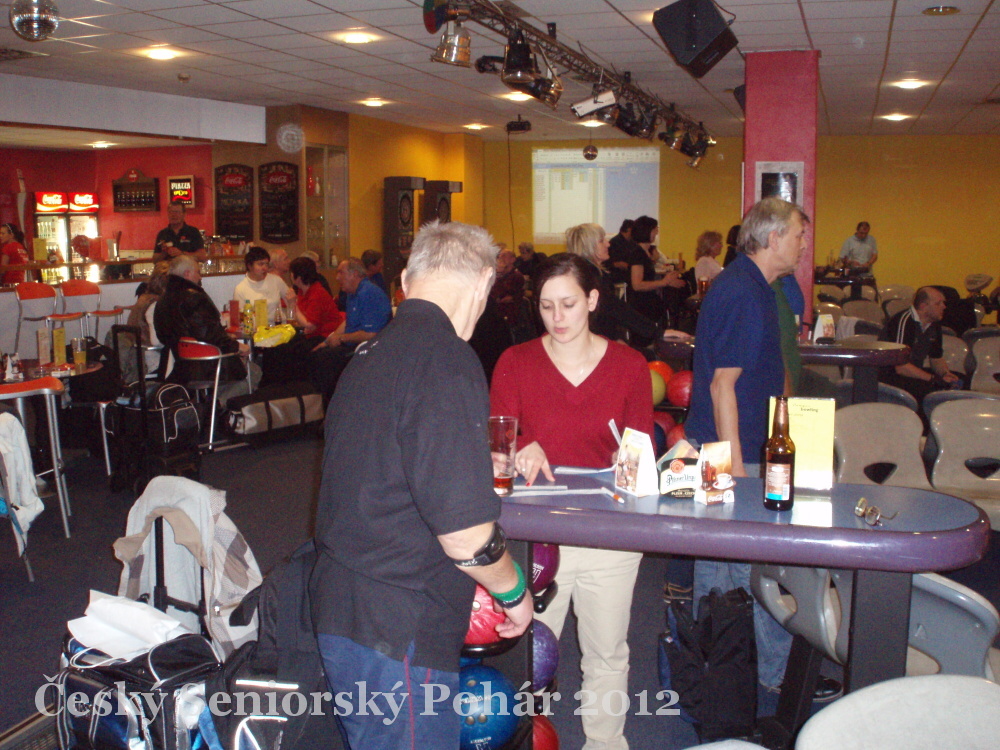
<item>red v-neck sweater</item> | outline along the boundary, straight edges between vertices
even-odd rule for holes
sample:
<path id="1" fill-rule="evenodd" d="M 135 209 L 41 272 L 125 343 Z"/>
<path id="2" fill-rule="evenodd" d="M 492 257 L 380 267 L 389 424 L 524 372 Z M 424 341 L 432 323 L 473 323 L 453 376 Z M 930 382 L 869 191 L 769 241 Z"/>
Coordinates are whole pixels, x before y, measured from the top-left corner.
<path id="1" fill-rule="evenodd" d="M 624 345 L 610 341 L 605 354 L 589 377 L 577 387 L 572 386 L 555 367 L 538 338 L 506 350 L 497 363 L 492 379 L 491 394 L 491 414 L 519 417 L 518 450 L 538 440 L 551 465 L 602 468 L 611 466 L 612 454 L 618 447 L 608 423 L 613 418 L 620 432 L 629 427 L 653 435 L 653 417 L 651 380 L 645 359 L 638 353 Z"/>

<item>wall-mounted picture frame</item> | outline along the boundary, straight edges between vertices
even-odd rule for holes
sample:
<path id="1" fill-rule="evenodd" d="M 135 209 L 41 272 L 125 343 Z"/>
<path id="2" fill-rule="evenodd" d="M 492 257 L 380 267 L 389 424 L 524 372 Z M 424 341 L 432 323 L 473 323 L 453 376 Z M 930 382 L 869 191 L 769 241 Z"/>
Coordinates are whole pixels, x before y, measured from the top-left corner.
<path id="1" fill-rule="evenodd" d="M 804 192 L 804 181 L 805 177 L 804 162 L 755 162 L 755 202 L 774 196 L 795 204 L 800 205 Z"/>

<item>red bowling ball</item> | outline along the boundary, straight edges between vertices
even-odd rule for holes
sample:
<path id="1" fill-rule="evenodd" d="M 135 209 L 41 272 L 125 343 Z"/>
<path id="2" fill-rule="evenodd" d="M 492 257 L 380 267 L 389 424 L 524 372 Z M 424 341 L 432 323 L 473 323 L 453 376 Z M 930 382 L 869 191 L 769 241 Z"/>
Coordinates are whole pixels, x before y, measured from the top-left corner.
<path id="1" fill-rule="evenodd" d="M 683 424 L 676 424 L 667 434 L 666 444 L 667 446 L 667 450 L 669 450 L 680 440 L 686 438 Z"/>
<path id="2" fill-rule="evenodd" d="M 690 402 L 693 378 L 693 372 L 689 370 L 683 370 L 674 374 L 667 385 L 667 398 L 672 405 L 680 407 L 688 407 Z"/>
<path id="3" fill-rule="evenodd" d="M 559 739 L 555 728 L 550 719 L 546 715 L 539 714 L 532 717 L 532 746 L 533 750 L 559 750 Z"/>
<path id="4" fill-rule="evenodd" d="M 666 412 L 654 411 L 653 414 L 654 423 L 660 426 L 667 435 L 675 427 L 676 421 L 672 415 Z"/>
<path id="5" fill-rule="evenodd" d="M 477 583 L 475 597 L 472 606 L 469 623 L 469 627 L 464 640 L 464 644 L 478 646 L 491 644 L 502 640 L 496 629 L 506 618 L 506 614 L 502 611 L 497 613 L 494 608 L 494 600 L 488 591 L 482 586 Z"/>

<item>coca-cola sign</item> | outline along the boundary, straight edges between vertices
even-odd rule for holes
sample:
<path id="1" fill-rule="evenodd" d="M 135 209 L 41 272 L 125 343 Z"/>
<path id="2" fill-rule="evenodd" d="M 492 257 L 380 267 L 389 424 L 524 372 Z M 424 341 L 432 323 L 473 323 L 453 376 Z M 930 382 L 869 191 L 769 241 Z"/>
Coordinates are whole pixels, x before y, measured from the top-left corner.
<path id="1" fill-rule="evenodd" d="M 69 207 L 66 194 L 55 192 L 35 192 L 36 206 L 36 213 L 65 213 Z"/>
<path id="2" fill-rule="evenodd" d="M 245 188 L 247 185 L 247 180 L 245 174 L 233 173 L 222 176 L 222 185 L 227 188 L 236 189 Z"/>
<path id="3" fill-rule="evenodd" d="M 92 193 L 71 193 L 69 201 L 69 211 L 75 213 L 97 213 L 100 207 L 97 195 Z"/>

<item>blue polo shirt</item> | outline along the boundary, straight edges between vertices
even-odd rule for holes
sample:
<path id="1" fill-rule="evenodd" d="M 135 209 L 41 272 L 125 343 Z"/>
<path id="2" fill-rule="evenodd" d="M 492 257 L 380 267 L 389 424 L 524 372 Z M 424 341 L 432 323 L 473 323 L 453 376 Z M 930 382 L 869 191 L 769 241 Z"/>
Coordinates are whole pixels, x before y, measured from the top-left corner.
<path id="1" fill-rule="evenodd" d="M 744 463 L 758 463 L 768 434 L 768 406 L 770 397 L 783 394 L 784 369 L 780 344 L 778 313 L 775 294 L 754 262 L 740 253 L 713 282 L 701 308 L 696 333 L 693 392 L 688 417 L 685 423 L 686 434 L 702 443 L 718 441 L 709 386 L 717 368 L 743 368 L 735 387 L 739 416 L 739 432 Z"/>
<path id="2" fill-rule="evenodd" d="M 378 332 L 387 325 L 391 318 L 391 304 L 386 293 L 365 277 L 360 283 L 355 293 L 348 295 L 347 301 L 345 333 L 352 333 L 357 331 Z"/>

